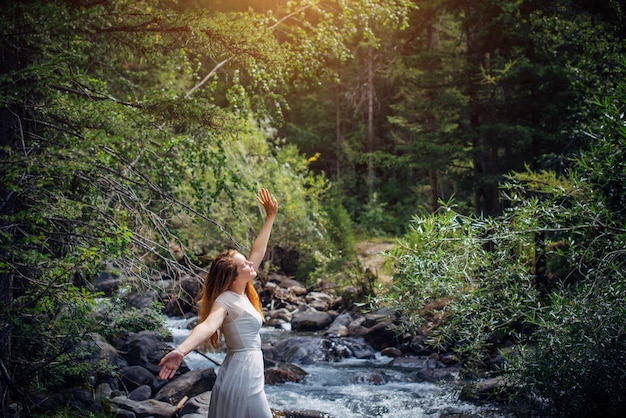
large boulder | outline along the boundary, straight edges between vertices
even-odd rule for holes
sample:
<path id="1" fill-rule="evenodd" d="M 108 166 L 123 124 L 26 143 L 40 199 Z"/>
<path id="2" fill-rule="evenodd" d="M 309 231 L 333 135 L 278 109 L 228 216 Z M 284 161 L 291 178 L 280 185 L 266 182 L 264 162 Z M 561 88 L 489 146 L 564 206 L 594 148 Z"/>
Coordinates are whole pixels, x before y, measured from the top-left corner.
<path id="1" fill-rule="evenodd" d="M 298 364 L 314 364 L 320 362 L 335 362 L 343 359 L 352 357 L 362 359 L 375 357 L 374 351 L 366 342 L 355 339 L 347 338 L 294 337 L 279 342 L 270 350 L 265 350 L 273 360 L 290 362 Z"/>
<path id="2" fill-rule="evenodd" d="M 206 418 L 208 412 L 211 396 L 211 392 L 205 392 L 201 394 L 191 398 L 184 405 L 179 412 L 179 417 L 192 418 Z"/>
<path id="3" fill-rule="evenodd" d="M 188 372 L 173 380 L 160 389 L 158 393 L 153 398 L 157 400 L 176 404 L 186 396 L 193 397 L 202 393 L 212 390 L 214 384 L 217 377 L 214 368 L 208 368 L 204 369 L 195 369 Z"/>
<path id="4" fill-rule="evenodd" d="M 159 372 L 158 364 L 169 348 L 168 344 L 162 341 L 160 337 L 151 331 L 143 331 L 136 333 L 129 333 L 121 338 L 117 346 L 118 349 L 130 366 L 139 365 L 149 370 L 155 374 Z M 184 363 L 179 370 L 181 374 L 185 373 L 189 370 Z"/>
<path id="5" fill-rule="evenodd" d="M 348 327 L 353 320 L 351 314 L 346 312 L 337 317 L 328 328 L 324 335 L 327 337 L 347 337 L 349 334 L 349 329 Z"/>
<path id="6" fill-rule="evenodd" d="M 119 371 L 119 378 L 123 386 L 129 393 L 141 386 L 146 385 L 150 387 L 155 387 L 155 375 L 143 367 L 138 365 L 135 365 L 124 368 Z"/>
<path id="7" fill-rule="evenodd" d="M 326 312 L 312 310 L 307 311 L 298 312 L 293 315 L 291 322 L 292 331 L 316 331 L 324 329 L 330 325 L 332 321 L 332 317 Z"/>
<path id="8" fill-rule="evenodd" d="M 278 384 L 289 382 L 300 382 L 309 374 L 301 368 L 291 363 L 278 361 L 269 359 L 265 359 L 265 383 L 269 385 Z"/>
<path id="9" fill-rule="evenodd" d="M 399 339 L 396 324 L 385 322 L 379 322 L 367 330 L 363 335 L 366 341 L 375 349 L 379 351 L 387 347 L 398 345 L 401 341 Z"/>
<path id="10" fill-rule="evenodd" d="M 106 412 L 114 416 L 122 416 L 129 417 L 133 416 L 137 418 L 146 418 L 150 417 L 157 418 L 172 418 L 176 416 L 176 406 L 163 402 L 152 399 L 144 401 L 134 401 L 124 397 L 115 397 L 106 402 L 105 412 Z"/>

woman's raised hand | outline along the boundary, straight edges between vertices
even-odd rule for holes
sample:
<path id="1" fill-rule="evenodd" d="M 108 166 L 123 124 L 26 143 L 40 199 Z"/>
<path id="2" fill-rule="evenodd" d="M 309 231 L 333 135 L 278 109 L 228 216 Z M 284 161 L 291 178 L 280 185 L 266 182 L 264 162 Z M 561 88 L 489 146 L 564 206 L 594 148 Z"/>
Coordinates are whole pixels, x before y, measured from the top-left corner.
<path id="1" fill-rule="evenodd" d="M 256 198 L 257 200 L 264 208 L 268 217 L 274 217 L 278 211 L 278 203 L 276 199 L 272 197 L 270 193 L 267 189 L 264 188 L 260 190 L 259 194 Z"/>

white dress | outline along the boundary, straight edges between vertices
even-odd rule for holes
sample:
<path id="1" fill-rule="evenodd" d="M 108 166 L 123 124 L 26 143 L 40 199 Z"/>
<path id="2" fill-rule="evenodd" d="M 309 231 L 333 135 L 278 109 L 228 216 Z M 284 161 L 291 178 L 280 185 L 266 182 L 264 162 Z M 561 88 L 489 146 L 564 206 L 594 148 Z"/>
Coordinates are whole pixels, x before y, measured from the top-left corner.
<path id="1" fill-rule="evenodd" d="M 226 307 L 227 313 L 221 328 L 228 349 L 227 354 L 221 366 L 214 386 L 212 391 L 208 415 L 209 418 L 271 418 L 272 414 L 264 390 L 264 364 L 259 331 L 262 324 L 262 318 L 246 296 L 230 291 L 225 291 L 215 301 Z"/>

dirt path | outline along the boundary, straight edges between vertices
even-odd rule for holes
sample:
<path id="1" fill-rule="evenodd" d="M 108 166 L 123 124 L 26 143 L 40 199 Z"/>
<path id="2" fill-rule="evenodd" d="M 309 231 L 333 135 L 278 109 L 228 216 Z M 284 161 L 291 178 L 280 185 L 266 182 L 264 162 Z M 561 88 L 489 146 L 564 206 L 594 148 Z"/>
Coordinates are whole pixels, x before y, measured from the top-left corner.
<path id="1" fill-rule="evenodd" d="M 356 246 L 357 257 L 362 264 L 364 269 L 370 269 L 378 278 L 381 283 L 388 283 L 391 279 L 390 275 L 382 268 L 384 260 L 383 256 L 379 253 L 392 249 L 396 241 L 365 241 L 357 243 Z"/>

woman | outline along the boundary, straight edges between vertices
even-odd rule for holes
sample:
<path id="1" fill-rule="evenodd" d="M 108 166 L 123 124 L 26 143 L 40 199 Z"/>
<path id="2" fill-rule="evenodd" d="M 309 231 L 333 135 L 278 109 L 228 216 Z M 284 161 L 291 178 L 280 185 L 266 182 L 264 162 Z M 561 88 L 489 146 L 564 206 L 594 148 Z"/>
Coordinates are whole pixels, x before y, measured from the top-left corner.
<path id="1" fill-rule="evenodd" d="M 257 270 L 265 254 L 273 223 L 278 210 L 278 203 L 266 189 L 262 189 L 257 197 L 257 201 L 265 208 L 266 219 L 252 246 L 248 259 L 235 250 L 225 250 L 212 262 L 200 301 L 199 322 L 189 336 L 175 349 L 163 357 L 159 364 L 161 368 L 159 376 L 163 380 L 172 378 L 182 362 L 184 356 L 199 346 L 209 344 L 215 347 L 218 343 L 221 333 L 224 337 L 228 350 L 212 391 L 209 409 L 209 418 L 271 418 L 272 416 L 264 391 L 264 367 L 259 330 L 262 324 L 263 317 L 258 295 L 252 283 L 257 274 Z"/>

